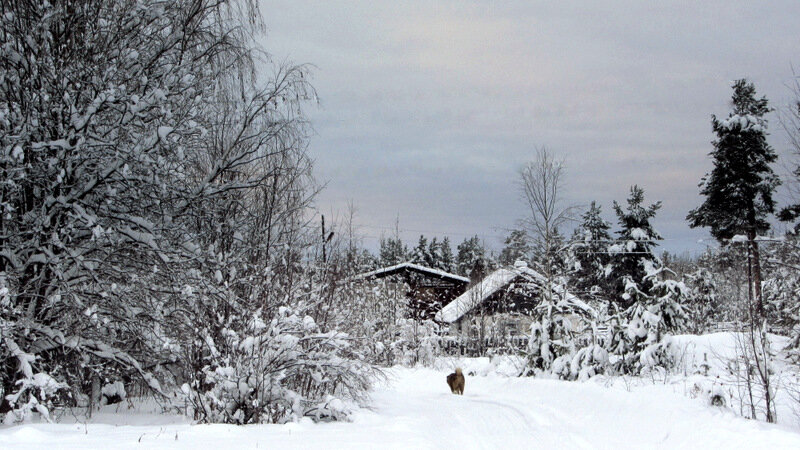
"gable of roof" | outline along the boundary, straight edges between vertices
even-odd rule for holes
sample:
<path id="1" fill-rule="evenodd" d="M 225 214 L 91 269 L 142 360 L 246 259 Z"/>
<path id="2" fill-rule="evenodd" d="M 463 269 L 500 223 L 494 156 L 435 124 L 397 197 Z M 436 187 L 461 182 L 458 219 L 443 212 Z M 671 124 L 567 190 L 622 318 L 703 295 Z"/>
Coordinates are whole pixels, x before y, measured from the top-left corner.
<path id="1" fill-rule="evenodd" d="M 435 320 L 442 322 L 451 323 L 455 322 L 496 293 L 507 286 L 516 279 L 524 278 L 540 285 L 544 284 L 545 278 L 540 274 L 524 265 L 516 265 L 512 268 L 499 268 L 468 289 L 464 293 L 442 308 L 435 316 Z M 565 302 L 593 316 L 597 314 L 593 308 L 570 293 L 559 285 L 555 290 L 556 294 Z"/>
<path id="2" fill-rule="evenodd" d="M 372 278 L 380 278 L 396 274 L 405 271 L 409 271 L 419 273 L 427 276 L 449 280 L 462 283 L 469 283 L 469 278 L 432 268 L 409 262 L 405 262 L 399 264 L 356 275 L 348 279 L 351 280 L 360 280 Z"/>

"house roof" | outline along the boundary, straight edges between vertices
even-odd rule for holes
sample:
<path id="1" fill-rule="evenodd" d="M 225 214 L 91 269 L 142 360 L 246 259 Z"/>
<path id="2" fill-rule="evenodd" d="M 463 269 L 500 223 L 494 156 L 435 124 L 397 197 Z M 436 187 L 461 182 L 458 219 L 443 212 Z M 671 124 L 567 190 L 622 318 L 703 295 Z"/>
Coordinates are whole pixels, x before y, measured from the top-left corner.
<path id="1" fill-rule="evenodd" d="M 546 280 L 541 274 L 518 262 L 513 268 L 499 268 L 468 289 L 464 293 L 442 308 L 435 316 L 435 320 L 448 323 L 455 322 L 497 292 L 505 287 L 518 278 L 524 278 L 535 283 L 543 284 Z M 592 315 L 596 314 L 593 308 L 560 286 L 556 286 L 555 292 L 561 299 L 559 303 L 563 302 L 565 306 L 573 306 Z"/>
<path id="2" fill-rule="evenodd" d="M 372 278 L 379 278 L 395 274 L 406 270 L 423 274 L 434 277 L 456 281 L 465 283 L 469 283 L 469 278 L 450 273 L 440 270 L 427 267 L 409 262 L 405 262 L 400 264 L 395 265 L 356 275 L 348 279 L 351 280 L 358 280 Z"/>

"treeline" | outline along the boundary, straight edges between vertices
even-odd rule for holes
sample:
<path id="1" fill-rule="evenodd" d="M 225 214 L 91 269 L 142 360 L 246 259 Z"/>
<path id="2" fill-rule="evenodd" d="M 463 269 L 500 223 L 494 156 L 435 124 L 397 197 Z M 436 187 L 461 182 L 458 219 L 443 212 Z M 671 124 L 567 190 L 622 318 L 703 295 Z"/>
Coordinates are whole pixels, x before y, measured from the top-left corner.
<path id="1" fill-rule="evenodd" d="M 381 238 L 380 247 L 377 257 L 371 261 L 373 265 L 384 267 L 406 262 L 410 262 L 468 277 L 473 269 L 482 265 L 491 266 L 495 265 L 492 255 L 486 249 L 483 242 L 476 236 L 465 239 L 457 246 L 455 256 L 450 243 L 449 237 L 445 236 L 440 242 L 436 236 L 429 240 L 425 235 L 420 235 L 418 242 L 413 248 L 409 248 L 399 237 Z"/>

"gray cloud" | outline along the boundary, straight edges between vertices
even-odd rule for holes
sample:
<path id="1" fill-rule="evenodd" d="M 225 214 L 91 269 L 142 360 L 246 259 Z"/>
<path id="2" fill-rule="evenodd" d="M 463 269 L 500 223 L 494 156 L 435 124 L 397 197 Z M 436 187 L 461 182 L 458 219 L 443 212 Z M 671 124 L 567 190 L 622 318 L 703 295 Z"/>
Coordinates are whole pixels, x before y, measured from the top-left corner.
<path id="1" fill-rule="evenodd" d="M 477 232 L 493 245 L 524 213 L 517 194 L 516 170 L 531 157 L 536 146 L 545 145 L 567 160 L 567 200 L 574 202 L 600 201 L 609 220 L 612 200 L 624 201 L 631 184 L 644 186 L 648 200 L 665 202 L 655 225 L 667 239 L 662 247 L 675 251 L 700 249 L 697 241 L 708 233 L 687 228 L 683 217 L 700 202 L 696 183 L 710 168 L 710 114 L 727 115 L 731 80 L 746 76 L 778 107 L 790 99 L 791 63 L 798 63 L 800 1 L 769 2 L 731 1 L 600 2 L 423 2 L 350 2 L 264 1 L 263 8 L 268 31 L 263 44 L 277 61 L 309 62 L 316 66 L 314 83 L 319 92 L 322 105 L 310 114 L 317 132 L 311 143 L 318 176 L 329 184 L 318 200 L 321 211 L 343 211 L 348 200 L 355 202 L 366 234 L 376 236 L 398 216 L 407 240 L 419 234 L 450 234 L 454 242 Z M 772 145 L 781 152 L 787 148 L 776 119 L 772 118 Z"/>

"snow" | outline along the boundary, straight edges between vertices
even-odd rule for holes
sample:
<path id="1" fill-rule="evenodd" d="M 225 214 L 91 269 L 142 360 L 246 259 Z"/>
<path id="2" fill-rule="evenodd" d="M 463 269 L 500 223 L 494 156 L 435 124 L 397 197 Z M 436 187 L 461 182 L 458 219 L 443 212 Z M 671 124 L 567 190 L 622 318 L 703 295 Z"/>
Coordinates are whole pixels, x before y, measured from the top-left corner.
<path id="1" fill-rule="evenodd" d="M 18 159 L 21 162 L 25 161 L 24 160 L 24 152 L 21 146 L 17 145 L 13 149 L 11 154 L 12 158 Z"/>
<path id="2" fill-rule="evenodd" d="M 438 277 L 452 279 L 469 283 L 469 278 L 450 273 L 440 270 L 408 262 L 404 262 L 399 264 L 360 274 L 347 279 L 346 281 L 352 281 L 366 279 L 388 273 L 403 269 L 409 269 L 430 274 Z"/>
<path id="3" fill-rule="evenodd" d="M 132 410 L 126 403 L 103 407 L 87 425 L 65 413 L 60 424 L 32 424 L 0 427 L 0 448 L 29 449 L 58 448 L 137 448 L 160 449 L 234 448 L 328 449 L 405 448 L 437 449 L 442 448 L 559 448 L 584 449 L 659 448 L 743 449 L 748 448 L 800 448 L 800 433 L 783 426 L 742 419 L 726 408 L 710 406 L 699 399 L 685 396 L 682 386 L 669 383 L 636 383 L 570 382 L 547 379 L 515 378 L 498 373 L 500 366 L 487 358 L 451 360 L 432 368 L 394 368 L 388 371 L 388 379 L 373 392 L 372 408 L 355 411 L 350 422 L 314 423 L 307 419 L 284 425 L 193 425 L 180 416 L 157 414 L 155 404 L 141 404 Z M 444 379 L 456 363 L 464 368 L 466 387 L 463 397 L 450 394 Z"/>
<path id="4" fill-rule="evenodd" d="M 116 396 L 122 399 L 126 399 L 126 392 L 123 383 L 120 381 L 116 381 L 109 384 L 104 385 L 101 390 L 101 394 L 106 398 L 110 399 Z"/>
<path id="5" fill-rule="evenodd" d="M 678 371 L 685 375 L 685 382 L 704 389 L 721 390 L 725 391 L 731 402 L 738 402 L 740 380 L 736 379 L 729 366 L 737 359 L 737 352 L 741 353 L 742 340 L 747 340 L 746 333 L 720 332 L 698 336 L 692 335 L 678 335 L 673 337 L 676 359 L 679 363 Z M 777 354 L 770 366 L 772 374 L 772 382 L 775 388 L 774 398 L 776 403 L 778 422 L 800 430 L 800 411 L 798 407 L 800 399 L 797 395 L 800 390 L 800 372 L 795 364 L 787 360 L 784 350 L 789 341 L 787 337 L 769 334 L 769 340 L 772 351 Z"/>
<path id="6" fill-rule="evenodd" d="M 505 286 L 521 274 L 518 271 L 502 268 L 491 273 L 482 280 L 471 287 L 461 295 L 443 307 L 435 316 L 435 320 L 452 323 L 456 321 L 490 296 Z"/>
<path id="7" fill-rule="evenodd" d="M 741 243 L 749 241 L 746 235 L 734 235 L 730 240 L 731 243 Z"/>
<path id="8" fill-rule="evenodd" d="M 157 132 L 158 136 L 161 141 L 166 141 L 168 136 L 173 130 L 175 128 L 168 126 L 159 126 L 157 130 Z"/>
<path id="9" fill-rule="evenodd" d="M 644 230 L 640 228 L 633 228 L 630 230 L 630 234 L 631 238 L 637 241 L 646 241 L 650 240 L 650 237 L 648 233 Z"/>
<path id="10" fill-rule="evenodd" d="M 744 115 L 734 114 L 728 118 L 721 121 L 720 126 L 725 129 L 730 130 L 738 128 L 742 131 L 747 131 L 764 132 L 766 128 L 765 129 L 764 121 L 760 117 L 748 114 Z"/>

